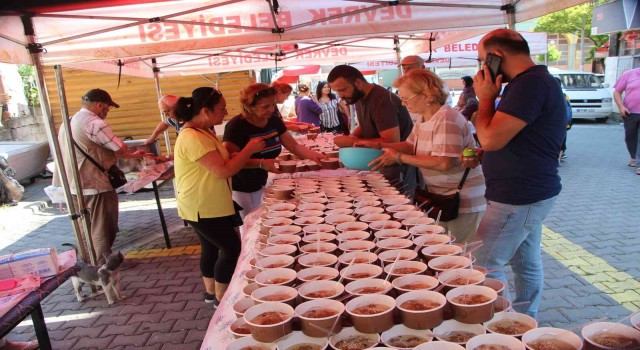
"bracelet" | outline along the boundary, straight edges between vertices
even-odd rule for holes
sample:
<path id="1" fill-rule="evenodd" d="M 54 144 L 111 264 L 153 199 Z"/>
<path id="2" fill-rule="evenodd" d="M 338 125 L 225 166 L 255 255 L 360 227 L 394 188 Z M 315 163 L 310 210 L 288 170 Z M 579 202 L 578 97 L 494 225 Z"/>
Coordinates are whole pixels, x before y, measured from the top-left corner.
<path id="1" fill-rule="evenodd" d="M 262 169 L 264 168 L 262 166 L 264 159 L 260 159 L 259 164 L 259 168 Z"/>
<path id="2" fill-rule="evenodd" d="M 401 159 L 401 153 L 398 153 L 397 158 L 396 160 L 397 164 L 402 164 Z"/>

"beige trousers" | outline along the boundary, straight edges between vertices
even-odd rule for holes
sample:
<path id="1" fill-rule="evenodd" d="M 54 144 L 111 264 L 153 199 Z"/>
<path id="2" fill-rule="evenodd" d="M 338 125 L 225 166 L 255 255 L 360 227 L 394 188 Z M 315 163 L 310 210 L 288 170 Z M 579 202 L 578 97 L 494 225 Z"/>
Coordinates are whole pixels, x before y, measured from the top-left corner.
<path id="1" fill-rule="evenodd" d="M 114 190 L 93 195 L 84 195 L 85 204 L 89 212 L 91 223 L 91 236 L 93 245 L 96 255 L 98 265 L 104 264 L 105 260 L 104 256 L 111 254 L 111 248 L 115 240 L 118 227 L 119 203 L 117 194 Z M 72 197 L 77 201 L 77 196 Z M 82 238 L 84 241 L 84 234 Z"/>

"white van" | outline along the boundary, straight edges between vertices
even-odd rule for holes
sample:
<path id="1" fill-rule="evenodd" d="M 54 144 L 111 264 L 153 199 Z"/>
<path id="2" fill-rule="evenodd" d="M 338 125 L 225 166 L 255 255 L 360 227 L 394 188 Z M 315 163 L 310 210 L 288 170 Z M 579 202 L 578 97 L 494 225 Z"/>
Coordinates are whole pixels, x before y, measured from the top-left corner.
<path id="1" fill-rule="evenodd" d="M 550 67 L 549 72 L 554 76 L 559 78 L 562 83 L 562 89 L 569 99 L 571 104 L 574 119 L 594 119 L 598 122 L 602 123 L 606 122 L 613 109 L 611 91 L 607 89 L 609 84 L 602 84 L 600 79 L 594 73 L 579 71 L 566 71 L 557 69 Z"/>

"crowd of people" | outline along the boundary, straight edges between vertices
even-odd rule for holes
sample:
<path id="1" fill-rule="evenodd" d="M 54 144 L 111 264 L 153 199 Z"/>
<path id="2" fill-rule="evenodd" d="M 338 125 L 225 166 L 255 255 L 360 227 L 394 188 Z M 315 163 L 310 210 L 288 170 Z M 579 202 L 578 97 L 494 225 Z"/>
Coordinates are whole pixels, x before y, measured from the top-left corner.
<path id="1" fill-rule="evenodd" d="M 299 144 L 291 133 L 314 127 L 339 134 L 333 140 L 338 147 L 360 146 L 381 149 L 384 153 L 370 164 L 411 198 L 417 190 L 444 196 L 459 193 L 460 201 L 456 217 L 441 224 L 461 242 L 481 241 L 482 245 L 476 253 L 477 263 L 490 271 L 488 276 L 505 281 L 505 265 L 511 265 L 515 275 L 516 309 L 535 317 L 541 300 L 544 283 L 541 246 L 542 222 L 551 210 L 561 189 L 558 167 L 558 156 L 566 139 L 567 105 L 561 87 L 545 66 L 533 63 L 526 40 L 514 30 L 497 29 L 484 36 L 478 46 L 478 59 L 484 61 L 489 53 L 501 59 L 500 69 L 493 74 L 485 64 L 474 77 L 462 77 L 464 88 L 456 106 L 450 106 L 448 88 L 441 78 L 426 68 L 420 56 L 409 56 L 402 61 L 403 75 L 394 82 L 397 94 L 367 81 L 357 68 L 346 65 L 334 66 L 326 81 L 319 83 L 313 97 L 308 83 L 297 84 L 299 95 L 295 104 L 296 121 L 285 120 L 294 113 L 279 107 L 294 90 L 287 84 L 251 84 L 240 92 L 241 113 L 231 118 L 225 127 L 223 135 L 216 135 L 213 127 L 222 123 L 227 114 L 225 96 L 213 87 L 196 88 L 189 97 L 166 96 L 158 102 L 166 121 L 158 125 L 146 142 L 152 142 L 171 125 L 179 132 L 172 158 L 175 166 L 178 214 L 196 230 L 202 246 L 200 266 L 206 291 L 204 300 L 215 305 L 219 303 L 231 279 L 241 248 L 240 226 L 245 215 L 261 204 L 268 173 L 278 173 L 277 158 L 283 148 L 300 158 L 320 162 L 326 156 Z M 92 155 L 107 169 L 115 162 L 115 157 L 142 157 L 141 153 L 130 153 L 104 121 L 110 108 L 119 107 L 104 90 L 94 89 L 83 97 L 83 107 L 70 121 L 76 145 Z M 81 155 L 77 154 L 85 197 L 91 213 L 93 245 L 99 257 L 109 252 L 117 229 L 117 196 L 104 175 Z M 616 101 L 624 115 L 631 166 L 636 167 L 640 164 L 638 129 L 640 115 L 633 96 L 637 92 L 638 70 L 632 70 L 616 86 Z M 481 167 L 467 168 L 460 157 L 466 148 L 475 148 L 481 156 Z M 347 121 L 354 113 L 358 124 L 349 134 Z M 60 133 L 61 142 L 67 139 L 64 128 Z M 627 91 L 627 98 L 621 99 L 622 91 Z"/>

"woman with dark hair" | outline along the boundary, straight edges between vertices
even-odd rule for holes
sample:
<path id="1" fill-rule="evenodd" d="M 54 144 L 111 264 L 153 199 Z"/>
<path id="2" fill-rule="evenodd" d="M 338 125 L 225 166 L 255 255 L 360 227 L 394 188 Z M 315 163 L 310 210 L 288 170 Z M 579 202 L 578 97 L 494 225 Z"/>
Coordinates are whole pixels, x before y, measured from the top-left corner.
<path id="1" fill-rule="evenodd" d="M 308 83 L 298 83 L 298 96 L 295 101 L 294 106 L 298 121 L 306 123 L 311 124 L 317 127 L 320 126 L 320 114 L 322 113 L 322 109 L 310 95 L 311 91 Z"/>
<path id="2" fill-rule="evenodd" d="M 338 100 L 334 93 L 332 93 L 330 86 L 326 81 L 322 81 L 317 84 L 316 91 L 317 101 L 322 110 L 320 117 L 320 126 L 322 132 L 335 132 L 339 131 L 341 122 L 340 123 L 341 117 L 339 114 L 339 107 Z"/>
<path id="3" fill-rule="evenodd" d="M 242 113 L 230 120 L 226 125 L 223 140 L 224 145 L 230 153 L 239 152 L 247 143 L 256 138 L 262 138 L 266 144 L 266 148 L 254 154 L 244 168 L 233 177 L 233 198 L 244 209 L 240 212 L 243 217 L 261 204 L 264 191 L 263 187 L 266 183 L 269 172 L 278 172 L 275 163 L 275 159 L 280 153 L 283 146 L 300 158 L 313 160 L 318 163 L 325 157 L 323 154 L 310 150 L 298 143 L 288 131 L 281 118 L 273 114 L 276 103 L 276 89 L 265 84 L 255 83 L 248 86 L 240 92 L 240 102 L 242 106 Z"/>
<path id="4" fill-rule="evenodd" d="M 220 125 L 227 114 L 225 99 L 219 91 L 210 87 L 201 87 L 194 90 L 191 97 L 180 97 L 176 105 L 176 114 L 184 123 L 175 145 L 174 159 L 177 190 L 177 205 L 179 216 L 194 228 L 200 240 L 202 249 L 200 263 L 205 289 L 204 301 L 217 307 L 224 294 L 232 277 L 241 249 L 241 243 L 237 229 L 240 223 L 232 198 L 231 177 L 243 168 L 253 154 L 265 149 L 265 142 L 260 138 L 255 138 L 248 143 L 232 157 L 210 129 L 215 125 Z"/>
<path id="5" fill-rule="evenodd" d="M 469 76 L 462 76 L 461 79 L 463 83 L 464 87 L 463 86 L 462 94 L 472 94 L 475 98 L 475 90 L 473 86 L 473 78 Z"/>

